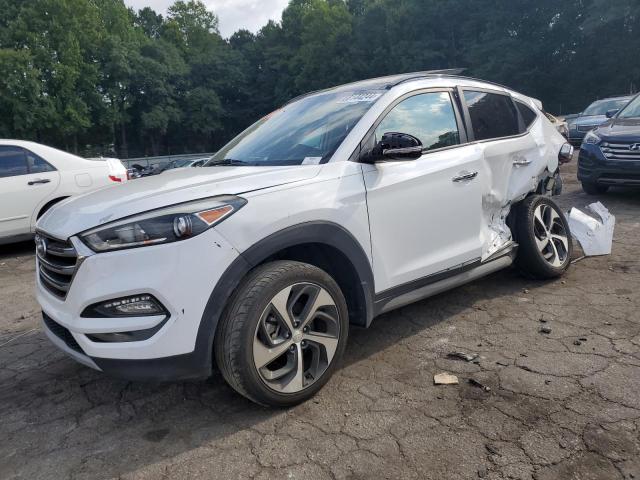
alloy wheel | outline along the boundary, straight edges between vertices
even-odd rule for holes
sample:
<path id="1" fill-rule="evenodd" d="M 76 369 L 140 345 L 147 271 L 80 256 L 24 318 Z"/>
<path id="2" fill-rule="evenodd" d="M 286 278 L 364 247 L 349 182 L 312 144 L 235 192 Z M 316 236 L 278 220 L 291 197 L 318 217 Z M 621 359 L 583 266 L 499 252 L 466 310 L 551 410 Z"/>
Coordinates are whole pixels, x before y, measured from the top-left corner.
<path id="1" fill-rule="evenodd" d="M 534 235 L 537 247 L 539 251 L 547 262 L 554 267 L 561 267 L 567 259 L 569 248 L 569 241 L 567 233 L 560 216 L 550 205 L 542 204 L 537 206 L 534 212 Z"/>
<path id="2" fill-rule="evenodd" d="M 253 343 L 253 359 L 255 367 L 263 382 L 270 388 L 280 393 L 297 393 L 309 387 L 322 376 L 334 358 L 340 336 L 340 326 L 338 309 L 334 300 L 328 292 L 320 286 L 312 283 L 297 283 L 283 289 L 273 297 L 263 312 L 256 328 Z"/>

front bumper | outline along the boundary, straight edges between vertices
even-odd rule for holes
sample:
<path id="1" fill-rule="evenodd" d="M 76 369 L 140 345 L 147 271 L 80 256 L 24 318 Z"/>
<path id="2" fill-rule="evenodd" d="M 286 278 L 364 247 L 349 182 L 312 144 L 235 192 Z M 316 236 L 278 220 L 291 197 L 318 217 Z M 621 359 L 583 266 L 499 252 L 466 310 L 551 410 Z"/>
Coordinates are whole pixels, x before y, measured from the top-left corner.
<path id="1" fill-rule="evenodd" d="M 612 160 L 605 157 L 598 145 L 584 144 L 580 151 L 578 161 L 578 171 L 577 176 L 580 181 L 603 185 L 616 186 L 640 186 L 640 161 L 634 160 Z"/>
<path id="2" fill-rule="evenodd" d="M 580 131 L 574 128 L 570 128 L 568 135 L 568 139 L 571 144 L 575 146 L 580 146 L 587 132 L 585 131 Z"/>
<path id="3" fill-rule="evenodd" d="M 36 295 L 43 312 L 43 326 L 47 335 L 56 346 L 81 363 L 117 376 L 132 379 L 172 379 L 205 376 L 210 370 L 210 352 L 201 352 L 204 341 L 196 348 L 201 322 L 211 294 L 225 271 L 238 257 L 238 253 L 214 228 L 196 237 L 180 242 L 98 254 L 88 253 L 76 271 L 66 298 L 62 300 L 45 288 L 37 275 Z M 81 313 L 88 306 L 102 301 L 139 294 L 151 294 L 162 303 L 168 312 L 168 318 L 164 315 L 139 317 L 100 318 L 81 318 Z M 123 342 L 92 341 L 88 335 L 96 333 L 119 333 L 149 329 L 164 323 L 150 338 L 141 341 Z"/>

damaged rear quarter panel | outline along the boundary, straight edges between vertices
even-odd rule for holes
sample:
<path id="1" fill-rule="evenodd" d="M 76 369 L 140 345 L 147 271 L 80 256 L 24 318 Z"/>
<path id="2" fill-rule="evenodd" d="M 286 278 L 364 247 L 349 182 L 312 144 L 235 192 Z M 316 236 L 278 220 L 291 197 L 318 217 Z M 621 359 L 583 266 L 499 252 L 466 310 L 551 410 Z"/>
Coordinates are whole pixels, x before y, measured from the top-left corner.
<path id="1" fill-rule="evenodd" d="M 506 223 L 506 219 L 512 205 L 536 190 L 541 180 L 558 169 L 558 152 L 564 141 L 560 134 L 555 130 L 548 120 L 541 115 L 534 123 L 528 133 L 519 136 L 481 143 L 484 147 L 483 166 L 486 180 L 482 200 L 483 219 L 481 232 L 482 246 L 482 260 L 486 259 L 509 242 L 513 237 Z"/>

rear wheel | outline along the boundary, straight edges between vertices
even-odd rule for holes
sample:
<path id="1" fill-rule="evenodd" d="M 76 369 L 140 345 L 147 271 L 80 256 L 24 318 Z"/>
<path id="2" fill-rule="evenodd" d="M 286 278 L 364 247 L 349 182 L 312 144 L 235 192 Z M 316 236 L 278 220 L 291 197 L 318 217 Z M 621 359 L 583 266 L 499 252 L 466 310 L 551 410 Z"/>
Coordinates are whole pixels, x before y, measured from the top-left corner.
<path id="1" fill-rule="evenodd" d="M 572 243 L 568 223 L 563 213 L 553 200 L 547 197 L 537 195 L 533 195 L 520 202 L 516 208 L 515 231 L 516 239 L 519 245 L 516 261 L 516 265 L 526 274 L 533 277 L 542 279 L 558 277 L 566 271 L 570 264 L 572 249 Z"/>
<path id="2" fill-rule="evenodd" d="M 583 181 L 582 183 L 582 187 L 585 192 L 590 195 L 604 194 L 609 190 L 609 186 L 605 185 L 600 185 L 596 183 Z"/>
<path id="3" fill-rule="evenodd" d="M 263 265 L 250 274 L 233 296 L 221 322 L 214 345 L 218 365 L 226 381 L 237 391 L 251 400 L 264 405 L 284 407 L 299 403 L 313 396 L 329 379 L 344 351 L 348 332 L 348 316 L 346 302 L 336 282 L 324 271 L 311 265 L 290 261 L 278 261 Z"/>

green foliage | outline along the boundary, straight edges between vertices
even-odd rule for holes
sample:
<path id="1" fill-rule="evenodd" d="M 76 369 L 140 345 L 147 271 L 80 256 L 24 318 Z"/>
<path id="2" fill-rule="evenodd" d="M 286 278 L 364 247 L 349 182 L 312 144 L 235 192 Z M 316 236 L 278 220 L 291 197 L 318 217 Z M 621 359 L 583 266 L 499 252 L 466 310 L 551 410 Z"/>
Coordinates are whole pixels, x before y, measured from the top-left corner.
<path id="1" fill-rule="evenodd" d="M 401 72 L 460 67 L 467 67 L 467 74 L 499 82 L 542 100 L 548 110 L 559 113 L 582 110 L 593 98 L 635 91 L 640 83 L 640 63 L 635 60 L 640 49 L 640 3 L 636 0 L 440 0 L 291 0 L 279 23 L 271 21 L 255 34 L 242 29 L 226 40 L 219 35 L 217 17 L 200 0 L 176 0 L 164 18 L 148 7 L 134 13 L 120 0 L 0 0 L 0 136 L 27 138 L 78 151 L 129 156 L 214 150 L 249 124 L 298 94 L 358 79 Z"/>

